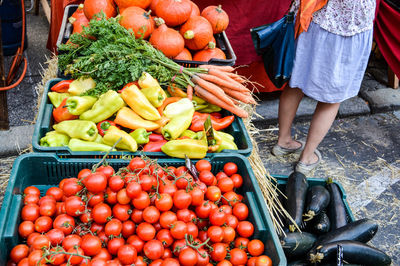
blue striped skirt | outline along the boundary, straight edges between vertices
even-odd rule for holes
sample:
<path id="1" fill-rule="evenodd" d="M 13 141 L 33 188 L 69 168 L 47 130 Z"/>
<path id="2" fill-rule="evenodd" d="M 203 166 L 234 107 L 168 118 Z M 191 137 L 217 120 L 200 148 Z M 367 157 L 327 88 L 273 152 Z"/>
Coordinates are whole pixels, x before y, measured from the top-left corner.
<path id="1" fill-rule="evenodd" d="M 320 102 L 333 103 L 339 103 L 358 94 L 365 71 L 367 66 L 372 44 L 373 34 L 372 29 L 355 35 L 346 37 L 331 33 L 323 29 L 317 24 L 311 22 L 307 32 L 303 32 L 298 38 L 296 46 L 296 50 L 292 75 L 288 86 L 300 88 L 304 94 Z"/>

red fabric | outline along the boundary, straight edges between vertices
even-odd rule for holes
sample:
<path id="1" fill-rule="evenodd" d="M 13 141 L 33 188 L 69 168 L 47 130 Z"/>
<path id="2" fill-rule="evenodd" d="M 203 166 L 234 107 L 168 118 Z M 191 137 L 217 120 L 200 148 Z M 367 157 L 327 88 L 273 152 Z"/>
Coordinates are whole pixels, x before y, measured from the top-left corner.
<path id="1" fill-rule="evenodd" d="M 52 50 L 50 51 L 56 52 L 56 44 L 62 21 L 62 20 L 64 13 L 64 9 L 67 5 L 83 3 L 83 0 L 51 0 L 51 20 L 47 44 L 47 49 Z"/>
<path id="2" fill-rule="evenodd" d="M 375 40 L 379 47 L 380 51 L 390 67 L 397 76 L 400 77 L 400 16 L 400 12 L 397 11 L 384 1 L 380 1 L 377 6 L 378 9 L 374 27 L 374 36 Z"/>

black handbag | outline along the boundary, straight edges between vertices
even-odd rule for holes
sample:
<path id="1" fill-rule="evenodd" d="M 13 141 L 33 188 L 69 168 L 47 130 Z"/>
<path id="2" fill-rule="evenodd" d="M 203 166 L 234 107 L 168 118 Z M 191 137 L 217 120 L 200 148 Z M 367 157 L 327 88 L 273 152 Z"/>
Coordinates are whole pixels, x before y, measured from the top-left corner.
<path id="1" fill-rule="evenodd" d="M 265 70 L 271 81 L 276 87 L 280 88 L 290 79 L 292 71 L 294 58 L 295 48 L 294 25 L 294 12 L 290 12 L 279 20 L 273 23 L 264 25 L 250 29 L 252 38 L 257 54 L 261 55 L 264 63 Z"/>

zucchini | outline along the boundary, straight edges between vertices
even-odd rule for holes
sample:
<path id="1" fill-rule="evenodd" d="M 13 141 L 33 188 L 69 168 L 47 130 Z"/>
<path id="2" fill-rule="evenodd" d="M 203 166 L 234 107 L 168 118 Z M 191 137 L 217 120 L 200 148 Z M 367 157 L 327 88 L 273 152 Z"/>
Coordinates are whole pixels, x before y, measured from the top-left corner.
<path id="1" fill-rule="evenodd" d="M 307 190 L 308 188 L 308 183 L 305 175 L 298 172 L 294 172 L 289 176 L 285 191 L 285 195 L 287 196 L 286 205 L 286 209 L 293 220 L 288 219 L 287 222 L 288 223 L 290 232 L 294 232 L 296 229 L 296 227 L 300 227 L 302 222 L 302 217 L 304 209 Z M 294 220 L 295 224 L 292 224 Z"/>
<path id="2" fill-rule="evenodd" d="M 329 178 L 327 182 L 327 187 L 330 194 L 330 199 L 331 197 L 330 203 L 328 207 L 328 215 L 330 219 L 332 229 L 336 229 L 346 225 L 347 223 L 347 214 L 345 206 L 342 197 L 339 186 L 335 183 L 333 183 L 332 179 Z"/>
<path id="3" fill-rule="evenodd" d="M 383 266 L 391 264 L 391 258 L 386 254 L 382 251 L 357 241 L 346 240 L 342 240 L 325 244 L 318 247 L 314 253 L 310 253 L 309 256 L 310 262 L 315 263 L 325 262 L 332 261 L 336 260 L 337 249 L 337 245 L 341 245 L 343 249 L 343 260 L 350 263 L 355 263 L 364 265 L 369 266 L 369 265 L 374 266 Z"/>
<path id="4" fill-rule="evenodd" d="M 281 240 L 281 244 L 284 251 L 287 257 L 297 257 L 306 255 L 309 250 L 314 246 L 316 239 L 316 238 L 313 234 L 305 232 L 292 232 L 294 233 L 289 233 L 282 239 Z"/>
<path id="5" fill-rule="evenodd" d="M 331 224 L 328 216 L 325 212 L 323 212 L 315 218 L 313 219 L 316 220 L 312 223 L 311 230 L 312 232 L 318 235 L 324 234 L 330 231 Z"/>
<path id="6" fill-rule="evenodd" d="M 309 221 L 326 209 L 330 202 L 330 193 L 325 187 L 318 185 L 310 188 L 307 194 L 306 211 L 305 209 L 306 213 L 302 216 L 307 217 L 303 220 L 308 221 Z"/>
<path id="7" fill-rule="evenodd" d="M 328 243 L 345 240 L 350 240 L 363 242 L 367 242 L 373 238 L 378 229 L 378 225 L 370 219 L 364 218 L 365 219 L 358 220 L 348 224 L 340 228 L 333 230 L 318 238 L 315 244 L 315 247 Z"/>

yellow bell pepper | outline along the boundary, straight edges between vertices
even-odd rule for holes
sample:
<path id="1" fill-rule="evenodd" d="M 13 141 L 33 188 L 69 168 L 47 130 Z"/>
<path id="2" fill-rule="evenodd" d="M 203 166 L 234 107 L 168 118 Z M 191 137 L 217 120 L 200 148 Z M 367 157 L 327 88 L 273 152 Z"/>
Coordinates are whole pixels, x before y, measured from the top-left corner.
<path id="1" fill-rule="evenodd" d="M 192 159 L 200 159 L 205 157 L 207 153 L 208 149 L 207 142 L 205 135 L 205 133 L 203 138 L 199 140 L 193 139 L 183 139 L 173 140 L 169 141 L 161 147 L 162 151 L 169 156 L 179 158 L 185 158 L 185 155 Z"/>
<path id="2" fill-rule="evenodd" d="M 158 107 L 162 105 L 163 101 L 167 98 L 167 96 L 165 92 L 160 86 L 156 79 L 153 78 L 149 73 L 145 72 L 143 72 L 141 77 L 139 78 L 138 83 L 141 88 L 141 91 L 154 107 Z"/>
<path id="3" fill-rule="evenodd" d="M 153 121 L 159 120 L 161 117 L 157 110 L 149 101 L 146 97 L 139 89 L 136 85 L 130 83 L 125 86 L 121 92 L 121 96 L 126 103 L 138 114 L 145 119 Z"/>
<path id="4" fill-rule="evenodd" d="M 91 78 L 82 78 L 75 80 L 70 83 L 68 91 L 71 95 L 76 95 L 78 96 L 87 91 L 96 87 L 96 85 L 95 81 Z"/>
<path id="5" fill-rule="evenodd" d="M 145 120 L 142 118 L 131 109 L 127 107 L 123 107 L 123 108 L 119 110 L 114 121 L 117 124 L 130 129 L 134 130 L 140 128 L 144 128 L 149 131 L 153 131 L 161 126 L 155 122 L 151 121 Z"/>
<path id="6" fill-rule="evenodd" d="M 103 138 L 103 142 L 107 145 L 113 146 L 120 138 L 122 138 L 116 146 L 119 149 L 125 150 L 133 152 L 137 151 L 138 146 L 137 145 L 136 141 L 126 132 L 122 130 L 121 130 L 114 126 L 110 126 Z"/>

